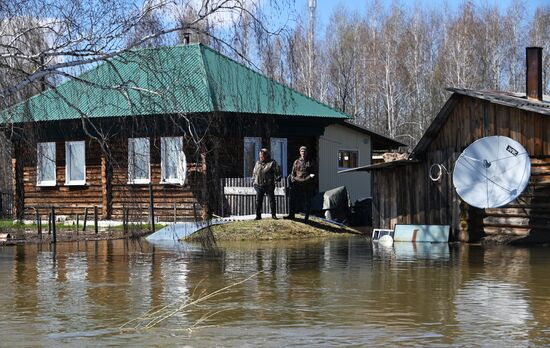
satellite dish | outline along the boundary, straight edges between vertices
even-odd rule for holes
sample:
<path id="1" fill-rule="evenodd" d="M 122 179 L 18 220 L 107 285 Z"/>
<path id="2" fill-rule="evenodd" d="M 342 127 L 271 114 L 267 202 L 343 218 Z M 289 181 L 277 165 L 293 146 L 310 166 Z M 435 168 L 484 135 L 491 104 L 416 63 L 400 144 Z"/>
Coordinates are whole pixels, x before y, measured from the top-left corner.
<path id="1" fill-rule="evenodd" d="M 453 184 L 459 196 L 469 205 L 479 208 L 495 208 L 503 206 L 517 198 L 526 187 L 529 181 L 531 170 L 530 160 L 527 152 L 522 145 L 510 138 L 503 136 L 489 136 L 477 140 L 468 146 L 461 154 L 457 160 L 453 172 Z"/>

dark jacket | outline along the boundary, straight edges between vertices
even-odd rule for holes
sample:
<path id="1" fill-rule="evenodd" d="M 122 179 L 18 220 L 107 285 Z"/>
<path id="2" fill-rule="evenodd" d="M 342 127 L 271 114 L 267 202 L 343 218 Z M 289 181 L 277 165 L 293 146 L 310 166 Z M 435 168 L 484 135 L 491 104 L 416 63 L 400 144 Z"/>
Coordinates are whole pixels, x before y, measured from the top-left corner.
<path id="1" fill-rule="evenodd" d="M 293 183 L 302 186 L 313 186 L 314 181 L 314 177 L 311 177 L 311 174 L 315 174 L 315 167 L 313 161 L 306 158 L 305 160 L 299 158 L 294 161 L 291 173 L 291 178 Z"/>
<path id="2" fill-rule="evenodd" d="M 281 181 L 281 171 L 278 163 L 274 160 L 263 161 L 257 161 L 253 170 L 253 185 L 263 187 L 274 187 L 276 182 Z"/>

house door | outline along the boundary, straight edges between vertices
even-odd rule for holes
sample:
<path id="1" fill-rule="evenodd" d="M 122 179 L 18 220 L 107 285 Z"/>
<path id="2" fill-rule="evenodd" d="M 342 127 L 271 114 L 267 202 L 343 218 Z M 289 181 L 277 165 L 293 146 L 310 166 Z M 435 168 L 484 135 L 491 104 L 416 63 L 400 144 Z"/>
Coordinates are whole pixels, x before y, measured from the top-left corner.
<path id="1" fill-rule="evenodd" d="M 272 158 L 280 165 L 282 174 L 285 178 L 288 174 L 287 165 L 288 160 L 287 159 L 288 154 L 287 153 L 287 138 L 271 138 L 271 150 Z"/>

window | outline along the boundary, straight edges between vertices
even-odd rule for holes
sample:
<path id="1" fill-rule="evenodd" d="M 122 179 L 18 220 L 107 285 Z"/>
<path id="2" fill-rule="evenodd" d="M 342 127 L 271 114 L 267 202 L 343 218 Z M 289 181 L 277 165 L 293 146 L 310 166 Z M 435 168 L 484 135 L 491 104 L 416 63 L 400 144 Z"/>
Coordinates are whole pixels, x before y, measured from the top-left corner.
<path id="1" fill-rule="evenodd" d="M 56 146 L 55 142 L 48 142 L 44 143 L 37 143 L 37 186 L 56 186 Z"/>
<path id="2" fill-rule="evenodd" d="M 128 138 L 128 182 L 132 184 L 146 184 L 150 182 L 150 143 L 148 138 Z"/>
<path id="3" fill-rule="evenodd" d="M 358 165 L 358 151 L 356 150 L 339 150 L 338 153 L 338 167 L 339 169 L 350 168 L 356 168 Z"/>
<path id="4" fill-rule="evenodd" d="M 257 137 L 244 137 L 244 156 L 243 177 L 251 177 L 256 162 L 259 158 L 259 152 L 261 148 L 261 138 Z"/>
<path id="5" fill-rule="evenodd" d="M 183 151 L 183 137 L 161 137 L 161 183 L 171 183 L 183 185 L 186 175 L 186 162 L 185 155 Z"/>
<path id="6" fill-rule="evenodd" d="M 85 185 L 86 181 L 85 153 L 85 141 L 75 141 L 73 142 L 66 142 L 66 185 Z"/>
<path id="7" fill-rule="evenodd" d="M 279 165 L 281 169 L 282 176 L 287 177 L 287 138 L 271 138 L 271 153 L 272 157 Z"/>

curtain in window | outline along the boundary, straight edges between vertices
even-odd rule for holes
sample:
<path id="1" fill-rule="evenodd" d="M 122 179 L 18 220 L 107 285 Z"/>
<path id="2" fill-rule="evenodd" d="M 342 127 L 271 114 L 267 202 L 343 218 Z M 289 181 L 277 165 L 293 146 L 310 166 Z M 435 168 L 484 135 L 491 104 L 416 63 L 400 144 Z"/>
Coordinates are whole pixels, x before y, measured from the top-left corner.
<path id="1" fill-rule="evenodd" d="M 128 141 L 128 159 L 129 161 L 128 166 L 129 180 L 130 182 L 139 181 L 149 181 L 150 151 L 150 144 L 148 138 L 130 138 Z"/>
<path id="2" fill-rule="evenodd" d="M 183 152 L 183 141 L 182 137 L 165 137 L 161 139 L 161 163 L 162 181 L 182 184 L 185 179 L 185 173 L 186 169 L 185 156 Z"/>
<path id="3" fill-rule="evenodd" d="M 55 160 L 56 162 L 55 144 L 53 141 L 48 143 L 38 143 L 37 152 L 37 184 L 51 183 L 55 184 L 56 176 L 56 167 Z"/>
<path id="4" fill-rule="evenodd" d="M 83 141 L 77 142 L 67 142 L 67 156 L 68 178 L 69 182 L 72 181 L 85 181 L 85 145 Z"/>

